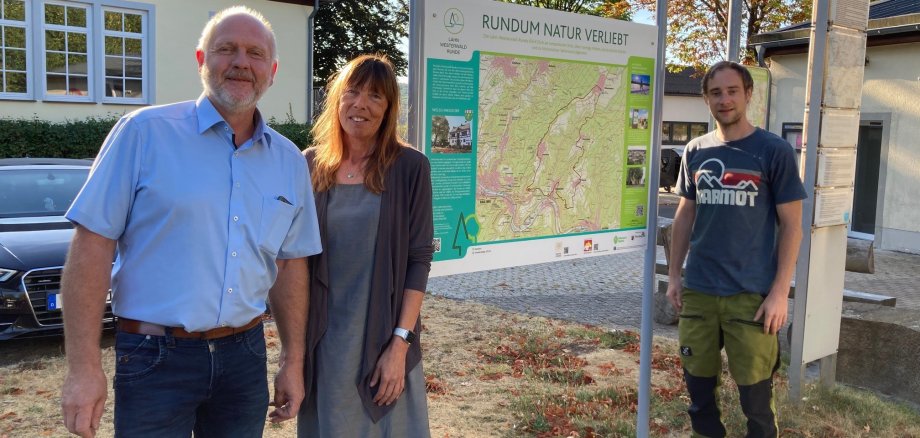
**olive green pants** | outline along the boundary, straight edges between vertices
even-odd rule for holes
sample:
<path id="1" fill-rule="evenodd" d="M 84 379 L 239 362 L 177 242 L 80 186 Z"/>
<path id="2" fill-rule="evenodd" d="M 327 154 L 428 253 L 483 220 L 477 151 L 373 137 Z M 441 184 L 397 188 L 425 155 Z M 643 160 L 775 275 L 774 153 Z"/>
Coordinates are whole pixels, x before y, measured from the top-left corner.
<path id="1" fill-rule="evenodd" d="M 739 388 L 741 406 L 747 418 L 748 437 L 773 437 L 777 434 L 775 411 L 773 400 L 772 377 L 779 364 L 779 345 L 777 336 L 764 333 L 762 323 L 753 319 L 764 298 L 758 294 L 744 293 L 723 297 L 708 294 L 685 288 L 683 292 L 679 328 L 680 353 L 691 402 L 689 412 L 695 436 L 714 437 L 725 437 L 725 429 L 722 423 L 718 402 L 719 377 L 722 369 L 721 352 L 723 346 L 728 358 L 729 371 Z"/>

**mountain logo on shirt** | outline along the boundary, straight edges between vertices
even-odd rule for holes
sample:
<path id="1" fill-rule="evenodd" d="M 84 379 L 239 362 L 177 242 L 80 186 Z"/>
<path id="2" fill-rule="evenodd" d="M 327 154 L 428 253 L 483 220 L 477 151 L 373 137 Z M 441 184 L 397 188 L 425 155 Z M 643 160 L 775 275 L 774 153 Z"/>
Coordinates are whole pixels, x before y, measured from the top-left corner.
<path id="1" fill-rule="evenodd" d="M 720 159 L 712 158 L 703 162 L 695 172 L 694 177 L 697 188 L 696 204 L 722 205 L 748 207 L 754 207 L 759 193 L 758 183 L 762 180 L 760 172 L 747 169 L 726 169 L 724 164 Z"/>

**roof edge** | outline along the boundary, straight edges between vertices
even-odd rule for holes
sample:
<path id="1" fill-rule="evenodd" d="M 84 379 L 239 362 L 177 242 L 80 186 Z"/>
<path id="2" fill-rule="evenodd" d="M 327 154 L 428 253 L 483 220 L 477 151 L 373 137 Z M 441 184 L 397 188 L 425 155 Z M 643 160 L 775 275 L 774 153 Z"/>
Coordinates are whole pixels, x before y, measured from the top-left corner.
<path id="1" fill-rule="evenodd" d="M 880 35 L 887 35 L 903 33 L 920 32 L 920 13 L 868 20 L 867 36 Z M 763 46 L 769 48 L 807 44 L 811 34 L 811 25 L 807 28 L 784 31 L 777 31 L 759 34 L 752 36 L 749 41 L 749 47 Z"/>

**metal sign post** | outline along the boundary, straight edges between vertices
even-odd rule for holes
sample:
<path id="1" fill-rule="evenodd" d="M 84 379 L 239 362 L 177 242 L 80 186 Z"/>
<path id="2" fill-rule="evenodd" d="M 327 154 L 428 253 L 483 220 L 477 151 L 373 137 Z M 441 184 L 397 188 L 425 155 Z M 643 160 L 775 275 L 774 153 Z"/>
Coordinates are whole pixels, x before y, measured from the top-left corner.
<path id="1" fill-rule="evenodd" d="M 657 242 L 658 190 L 651 188 L 654 183 L 656 187 L 660 177 L 660 157 L 662 112 L 666 66 L 665 62 L 668 0 L 657 0 L 656 13 L 656 22 L 658 37 L 653 105 L 653 114 L 654 128 L 652 132 L 651 163 L 648 198 L 648 236 L 644 259 L 642 308 L 640 334 L 640 360 L 639 393 L 636 430 L 638 437 L 649 437 L 649 413 L 651 389 L 651 356 L 653 340 L 653 316 L 655 275 L 655 265 L 657 258 Z"/>
<path id="2" fill-rule="evenodd" d="M 729 0 L 729 18 L 727 30 L 727 60 L 736 62 L 740 62 L 740 40 L 741 32 L 742 0 Z"/>
<path id="3" fill-rule="evenodd" d="M 858 137 L 859 109 L 863 80 L 869 0 L 815 0 L 806 90 L 805 136 L 806 158 L 802 165 L 803 179 L 808 197 L 803 204 L 802 228 L 804 233 L 796 271 L 796 290 L 793 314 L 789 396 L 792 401 L 800 401 L 806 364 L 820 359 L 821 384 L 833 385 L 840 330 L 848 222 L 851 215 L 855 161 L 853 157 Z"/>

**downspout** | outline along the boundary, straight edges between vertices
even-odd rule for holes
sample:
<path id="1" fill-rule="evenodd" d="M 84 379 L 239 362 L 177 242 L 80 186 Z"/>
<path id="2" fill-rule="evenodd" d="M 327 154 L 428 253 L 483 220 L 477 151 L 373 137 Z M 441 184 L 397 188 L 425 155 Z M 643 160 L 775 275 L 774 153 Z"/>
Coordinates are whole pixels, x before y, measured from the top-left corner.
<path id="1" fill-rule="evenodd" d="M 314 102 L 313 73 L 314 67 L 313 63 L 314 47 L 314 18 L 316 13 L 320 6 L 320 0 L 314 0 L 313 8 L 308 18 L 308 28 L 306 46 L 307 59 L 306 92 L 306 122 L 312 124 L 314 117 Z"/>
<path id="2" fill-rule="evenodd" d="M 757 65 L 761 67 L 767 67 L 765 60 L 765 56 L 766 48 L 763 44 L 755 45 L 755 51 L 756 55 Z"/>

